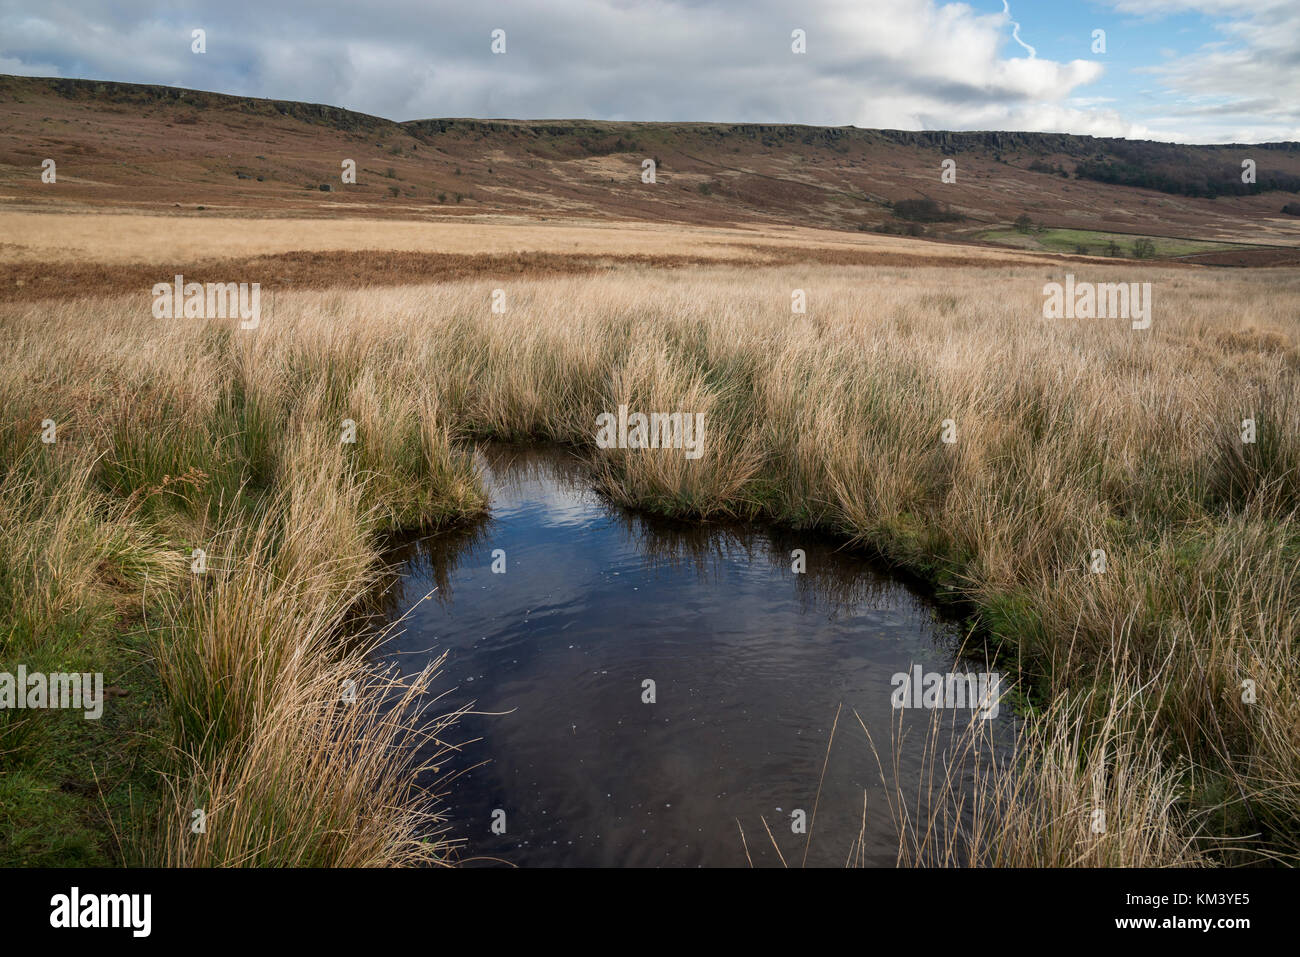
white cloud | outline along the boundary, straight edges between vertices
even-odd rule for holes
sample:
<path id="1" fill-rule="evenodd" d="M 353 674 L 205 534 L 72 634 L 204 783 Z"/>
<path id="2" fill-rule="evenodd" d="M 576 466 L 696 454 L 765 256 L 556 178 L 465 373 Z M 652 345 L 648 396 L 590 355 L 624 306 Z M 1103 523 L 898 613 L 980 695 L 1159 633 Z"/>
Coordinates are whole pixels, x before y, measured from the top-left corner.
<path id="1" fill-rule="evenodd" d="M 799 6 L 776 0 L 562 0 L 525 0 L 489 5 L 453 0 L 326 0 L 310 4 L 270 4 L 260 0 L 197 1 L 179 10 L 148 0 L 45 0 L 21 10 L 0 11 L 0 70 L 15 72 L 175 84 L 240 94 L 328 103 L 398 119 L 446 116 L 488 116 L 777 122 L 905 128 L 1056 130 L 1101 135 L 1220 140 L 1254 129 L 1273 139 L 1300 126 L 1300 2 L 1285 0 L 1114 0 L 1118 12 L 1146 19 L 1193 11 L 1222 19 L 1219 46 L 1156 61 L 1148 70 L 1165 90 L 1152 97 L 1146 112 L 1134 113 L 1136 99 L 1110 103 L 1092 98 L 1087 87 L 1101 78 L 1104 65 L 1093 60 L 1056 61 L 1037 55 L 1033 23 L 1013 21 L 1010 5 L 998 13 L 935 0 L 808 0 Z M 507 54 L 492 56 L 489 33 L 497 27 L 507 30 Z M 190 53 L 190 29 L 207 29 L 207 54 Z M 807 32 L 807 54 L 791 53 L 790 32 L 797 27 Z M 1249 113 L 1216 113 L 1206 107 L 1250 103 Z"/>
<path id="2" fill-rule="evenodd" d="M 1223 39 L 1142 70 L 1158 80 L 1166 92 L 1160 109 L 1163 116 L 1148 122 L 1159 128 L 1175 122 L 1189 128 L 1198 141 L 1239 142 L 1296 139 L 1300 126 L 1300 4 L 1293 0 L 1115 0 L 1115 10 L 1155 20 L 1177 14 L 1193 13 L 1222 18 L 1214 27 Z"/>

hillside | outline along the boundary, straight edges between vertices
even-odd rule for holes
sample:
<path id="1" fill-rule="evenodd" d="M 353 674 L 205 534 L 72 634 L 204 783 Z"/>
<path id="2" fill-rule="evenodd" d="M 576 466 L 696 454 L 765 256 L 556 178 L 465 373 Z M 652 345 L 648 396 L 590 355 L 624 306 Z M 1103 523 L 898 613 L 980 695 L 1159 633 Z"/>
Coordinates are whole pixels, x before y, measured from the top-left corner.
<path id="1" fill-rule="evenodd" d="M 631 220 L 707 225 L 782 224 L 855 231 L 894 231 L 953 240 L 976 240 L 1024 215 L 1047 227 L 1300 247 L 1300 218 L 1279 211 L 1300 198 L 1300 142 L 1241 146 L 1181 146 L 1057 134 L 988 132 L 918 132 L 755 124 L 431 119 L 397 122 L 333 107 L 121 83 L 0 76 L 0 201 L 12 209 L 112 209 L 209 215 L 398 218 L 511 217 Z M 894 203 L 925 198 L 955 215 L 950 221 L 914 222 L 898 215 Z M 1212 197 L 1179 193 L 1239 190 L 1241 159 L 1256 159 L 1259 192 Z M 957 183 L 940 183 L 940 163 L 948 157 L 957 161 Z M 41 183 L 41 162 L 50 157 L 57 163 L 57 185 Z M 657 161 L 657 183 L 641 183 L 643 159 Z M 339 180 L 343 159 L 356 162 L 356 185 Z M 1146 181 L 1168 191 L 1125 184 Z"/>

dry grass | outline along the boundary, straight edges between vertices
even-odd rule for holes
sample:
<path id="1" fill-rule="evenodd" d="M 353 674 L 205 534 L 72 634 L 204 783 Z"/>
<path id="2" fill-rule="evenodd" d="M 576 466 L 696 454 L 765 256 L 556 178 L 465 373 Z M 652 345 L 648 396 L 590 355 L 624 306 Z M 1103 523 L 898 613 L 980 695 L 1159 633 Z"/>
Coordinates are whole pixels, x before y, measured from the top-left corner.
<path id="1" fill-rule="evenodd" d="M 350 618 L 367 601 L 382 570 L 377 545 L 386 530 L 434 524 L 481 510 L 484 502 L 474 474 L 427 390 L 383 379 L 343 343 L 310 356 L 292 339 L 249 350 L 225 329 L 191 327 L 168 332 L 125 311 L 110 320 L 85 308 L 64 310 L 53 325 L 38 313 L 5 322 L 4 401 L 12 417 L 1 434 L 0 526 L 10 547 L 0 569 L 7 622 L 2 654 L 10 662 L 79 660 L 90 652 L 111 683 L 136 662 L 122 660 L 121 632 L 137 626 L 149 637 L 162 711 L 151 734 L 162 743 L 162 793 L 113 824 L 118 861 L 202 865 L 380 865 L 445 860 L 433 795 L 415 785 L 425 766 L 409 759 L 409 736 L 436 737 L 446 720 L 420 712 L 434 673 L 399 682 L 367 662 L 376 635 L 351 634 Z M 0 760 L 11 777 L 49 772 L 22 726 Z M 356 450 L 337 441 L 343 407 L 360 423 L 366 441 Z M 40 421 L 58 421 L 57 443 L 40 443 Z M 191 573 L 192 549 L 206 551 L 207 571 Z M 194 809 L 206 811 L 206 831 L 192 832 Z M 104 625 L 86 637 L 88 613 Z"/>
<path id="2" fill-rule="evenodd" d="M 938 712 L 922 745 L 923 767 L 918 781 L 904 780 L 896 758 L 882 777 L 890 813 L 900 836 L 898 863 L 910 867 L 1205 867 L 1216 861 L 1214 851 L 1231 851 L 1208 828 L 1206 809 L 1190 810 L 1188 798 L 1194 775 L 1186 757 L 1167 754 L 1156 719 L 1143 711 L 1142 701 L 1153 691 L 1125 673 L 1104 699 L 1100 687 L 1060 696 L 1047 707 L 1028 716 L 1009 753 L 999 749 L 987 724 L 977 717 L 948 727 Z M 859 859 L 861 848 L 854 848 L 849 859 Z M 873 751 L 876 745 L 859 717 Z M 900 752 L 896 736 L 892 753 Z"/>
<path id="3" fill-rule="evenodd" d="M 231 209 L 241 215 L 229 216 L 216 209 L 183 215 L 152 215 L 124 213 L 0 211 L 0 233 L 6 237 L 2 259 L 16 262 L 135 265 L 272 256 L 293 252 L 406 253 L 436 252 L 453 256 L 507 256 L 522 253 L 594 256 L 682 256 L 725 259 L 741 253 L 758 256 L 769 246 L 886 252 L 915 256 L 950 256 L 1031 261 L 1031 257 L 1002 250 L 915 242 L 894 237 L 798 227 L 756 224 L 745 228 L 623 221 L 586 221 L 569 217 L 558 219 L 503 215 L 474 217 L 473 221 L 364 219 L 247 218 L 247 209 Z"/>
<path id="4" fill-rule="evenodd" d="M 1030 703 L 1018 769 L 987 798 L 999 827 L 962 836 L 952 817 L 940 842 L 914 816 L 902 822 L 907 863 L 1135 864 L 1210 863 L 1300 853 L 1300 706 L 1297 688 L 1300 311 L 1300 277 L 1280 270 L 1233 274 L 1072 264 L 1079 279 L 1153 281 L 1157 295 L 1152 329 L 1134 332 L 1124 320 L 1042 321 L 1042 285 L 1064 267 L 693 267 L 665 274 L 638 267 L 588 276 L 280 295 L 273 319 L 251 334 L 217 322 L 151 320 L 147 296 L 74 305 L 6 307 L 1 383 L 14 423 L 2 437 L 5 470 L 24 459 L 44 417 L 70 423 L 59 439 L 99 454 L 95 476 L 163 546 L 187 555 L 191 541 L 220 541 L 221 571 L 175 602 L 157 651 L 183 750 L 195 763 L 174 789 L 177 812 L 202 793 L 240 822 L 271 800 L 276 840 L 240 827 L 240 840 L 209 840 L 195 856 L 169 831 L 162 861 L 308 861 L 300 818 L 321 808 L 333 831 L 364 808 L 354 782 L 318 795 L 313 769 L 352 735 L 392 735 L 377 712 L 343 718 L 325 703 L 346 655 L 329 651 L 348 606 L 366 591 L 377 530 L 448 521 L 484 504 L 458 446 L 471 435 L 553 440 L 592 450 L 596 415 L 618 408 L 706 413 L 706 455 L 691 463 L 678 451 L 592 451 L 593 477 L 615 502 L 696 518 L 753 517 L 833 530 L 935 580 L 943 595 L 965 602 Z M 333 862 L 408 860 L 413 820 L 397 815 L 387 848 L 356 820 L 358 853 L 341 844 Z M 301 694 L 320 704 L 300 735 L 287 733 L 284 703 Z M 376 763 L 376 794 L 406 794 L 408 771 Z M 277 760 L 302 801 L 274 797 L 261 786 Z M 1080 810 L 1108 809 L 1104 841 L 1080 830 Z M 1243 417 L 1257 420 L 1259 441 L 1243 447 L 1236 435 Z M 357 446 L 337 444 L 341 419 L 358 422 Z M 808 291 L 808 314 L 790 314 L 791 289 Z M 506 288 L 508 312 L 490 313 L 491 289 Z M 1095 548 L 1108 552 L 1106 574 L 1087 572 Z M 955 420 L 958 442 L 939 442 L 942 420 Z M 1242 681 L 1256 682 L 1255 703 L 1242 702 Z M 1224 837 L 1239 838 L 1247 854 L 1225 850 Z"/>

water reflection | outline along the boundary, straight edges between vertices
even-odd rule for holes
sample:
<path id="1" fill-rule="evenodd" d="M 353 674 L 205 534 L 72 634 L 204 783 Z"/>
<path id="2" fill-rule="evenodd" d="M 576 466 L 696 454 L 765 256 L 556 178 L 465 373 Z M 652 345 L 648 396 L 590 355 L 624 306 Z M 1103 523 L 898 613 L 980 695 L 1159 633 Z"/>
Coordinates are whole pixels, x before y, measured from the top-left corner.
<path id="1" fill-rule="evenodd" d="M 903 779 L 919 774 L 928 713 L 893 711 L 891 677 L 919 663 L 927 671 L 950 671 L 960 632 L 920 595 L 874 568 L 866 559 L 816 535 L 653 519 L 608 507 L 583 483 L 580 465 L 568 452 L 492 446 L 479 452 L 492 498 L 491 519 L 410 542 L 393 553 L 400 579 L 390 592 L 391 614 L 406 616 L 402 632 L 383 648 L 384 657 L 409 672 L 446 650 L 447 707 L 474 701 L 479 712 L 460 722 L 464 768 L 448 794 L 452 836 L 464 838 L 466 856 L 496 857 L 519 865 L 746 865 L 746 846 L 754 864 L 780 863 L 763 821 L 787 861 L 801 862 L 807 838 L 791 829 L 792 813 L 818 809 L 808 865 L 841 864 L 859 837 L 863 863 L 893 865 L 897 844 L 878 764 L 852 712 L 862 716 L 878 747 L 888 748 L 892 723 L 917 742 L 896 756 Z M 845 709 L 829 760 L 825 756 L 831 725 L 840 704 Z M 806 552 L 806 573 L 791 572 L 791 550 Z M 492 833 L 493 812 L 504 811 L 505 834 Z M 646 704 L 646 680 L 653 681 L 655 702 Z"/>

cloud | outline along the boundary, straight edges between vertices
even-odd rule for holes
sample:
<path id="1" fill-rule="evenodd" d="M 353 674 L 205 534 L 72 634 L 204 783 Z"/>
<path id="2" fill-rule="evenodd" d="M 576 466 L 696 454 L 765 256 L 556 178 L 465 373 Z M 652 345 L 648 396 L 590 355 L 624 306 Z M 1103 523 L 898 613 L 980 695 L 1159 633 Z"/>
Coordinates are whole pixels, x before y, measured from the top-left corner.
<path id="1" fill-rule="evenodd" d="M 489 6 L 454 0 L 375 0 L 294 5 L 237 0 L 168 8 L 151 0 L 120 0 L 112 4 L 73 0 L 48 0 L 22 10 L 0 10 L 0 56 L 33 72 L 116 80 L 175 84 L 236 94 L 329 103 L 397 119 L 449 116 L 745 121 L 947 129 L 1009 128 L 1131 135 L 1139 128 L 1111 109 L 1096 110 L 1068 102 L 1103 73 L 1096 61 L 1058 62 L 1038 57 L 1007 13 L 982 13 L 965 4 L 917 0 L 813 0 L 798 6 L 771 0 L 658 0 L 644 4 L 618 0 L 522 0 Z M 507 30 L 507 53 L 493 56 L 489 37 L 494 27 Z M 190 52 L 190 30 L 207 30 L 207 53 Z M 791 30 L 806 30 L 807 53 L 791 52 Z M 1011 57 L 1016 42 L 1031 55 Z"/>
<path id="2" fill-rule="evenodd" d="M 1116 11 L 1154 20 L 1181 14 L 1197 14 L 1218 18 L 1214 28 L 1221 38 L 1190 53 L 1141 69 L 1158 81 L 1166 94 L 1160 106 L 1161 118 L 1148 121 L 1160 128 L 1169 123 L 1181 123 L 1200 141 L 1232 142 L 1300 139 L 1300 4 L 1292 0 L 1116 0 Z"/>

